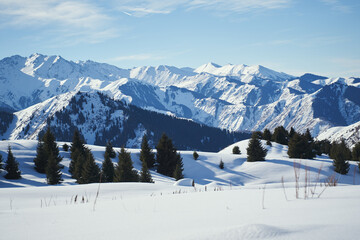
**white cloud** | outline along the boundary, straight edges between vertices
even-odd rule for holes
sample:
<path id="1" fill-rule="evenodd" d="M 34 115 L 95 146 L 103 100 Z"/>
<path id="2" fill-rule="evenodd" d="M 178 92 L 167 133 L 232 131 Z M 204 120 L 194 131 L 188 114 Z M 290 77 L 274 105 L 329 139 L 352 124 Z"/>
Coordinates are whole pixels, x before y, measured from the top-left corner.
<path id="1" fill-rule="evenodd" d="M 332 9 L 338 11 L 342 12 L 347 13 L 351 11 L 351 8 L 348 6 L 344 4 L 339 0 L 320 0 L 327 5 L 331 6 Z"/>
<path id="2" fill-rule="evenodd" d="M 3 27 L 13 26 L 16 27 L 31 27 L 39 29 L 39 28 L 43 27 L 61 32 L 67 35 L 76 35 L 80 38 L 79 33 L 82 33 L 82 37 L 91 39 L 110 38 L 116 36 L 116 33 L 108 27 L 108 23 L 112 20 L 109 16 L 103 12 L 101 8 L 89 2 L 72 0 L 67 1 L 45 0 L 0 0 L 0 16 L 3 20 Z M 101 37 L 95 36 L 100 34 Z"/>
<path id="3" fill-rule="evenodd" d="M 262 10 L 282 8 L 287 7 L 293 0 L 166 0 L 168 1 L 160 0 L 123 0 L 114 2 L 119 10 L 129 13 L 134 16 L 141 17 L 150 14 L 168 14 L 177 9 L 181 8 L 189 10 L 198 9 L 204 9 L 209 10 L 214 12 L 231 13 L 240 13 L 252 11 L 257 10 Z"/>

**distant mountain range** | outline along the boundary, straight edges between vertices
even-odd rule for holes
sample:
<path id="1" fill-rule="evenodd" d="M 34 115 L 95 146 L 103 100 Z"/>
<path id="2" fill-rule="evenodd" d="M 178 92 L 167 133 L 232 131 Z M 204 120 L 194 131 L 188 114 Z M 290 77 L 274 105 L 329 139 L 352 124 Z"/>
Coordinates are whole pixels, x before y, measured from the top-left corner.
<path id="1" fill-rule="evenodd" d="M 82 133 L 89 143 L 104 143 L 106 136 L 99 133 L 101 128 L 105 129 L 116 121 L 120 124 L 128 115 L 99 114 L 101 109 L 109 107 L 110 111 L 123 111 L 120 102 L 124 103 L 127 109 L 149 110 L 202 125 L 224 129 L 233 132 L 263 130 L 267 127 L 271 130 L 280 125 L 288 129 L 293 126 L 297 131 L 303 132 L 309 127 L 314 137 L 332 127 L 352 125 L 360 121 L 360 78 L 330 78 L 309 74 L 297 77 L 275 71 L 262 66 L 230 65 L 220 66 L 211 62 L 196 68 L 177 68 L 172 66 L 142 67 L 123 69 L 107 64 L 90 61 L 80 62 L 68 61 L 59 56 L 46 56 L 39 54 L 34 54 L 29 57 L 13 56 L 0 60 L 0 111 L 14 113 L 13 120 L 5 113 L 1 114 L 0 137 L 9 139 L 28 138 L 34 139 L 45 126 L 39 122 L 49 122 L 53 127 L 64 130 L 82 126 L 74 121 L 94 122 L 93 130 L 84 127 Z M 69 103 L 82 96 L 87 102 L 98 101 L 99 95 L 108 102 L 113 101 L 116 107 L 112 108 L 103 103 L 90 108 L 77 106 Z M 71 121 L 61 121 L 56 118 L 65 109 Z M 151 125 L 156 123 L 142 123 L 142 126 L 132 126 L 139 131 L 148 130 Z M 130 146 L 135 146 L 129 137 L 121 141 Z M 103 123 L 101 118 L 109 118 Z"/>

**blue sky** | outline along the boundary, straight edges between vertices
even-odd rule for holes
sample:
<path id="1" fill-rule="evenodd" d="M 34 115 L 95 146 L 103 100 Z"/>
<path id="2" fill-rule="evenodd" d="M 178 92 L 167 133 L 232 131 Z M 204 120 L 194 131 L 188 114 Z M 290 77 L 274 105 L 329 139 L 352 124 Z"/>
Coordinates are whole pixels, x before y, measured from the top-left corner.
<path id="1" fill-rule="evenodd" d="M 91 60 L 108 63 L 124 68 L 147 65 L 155 66 L 160 64 L 195 67 L 208 62 L 214 62 L 221 65 L 229 63 L 253 65 L 258 64 L 294 75 L 298 75 L 308 72 L 334 77 L 360 76 L 360 1 L 356 0 L 176 0 L 72 0 L 66 1 L 44 0 L 0 0 L 0 58 L 18 54 L 26 57 L 35 52 L 50 55 L 59 55 L 70 60 Z"/>

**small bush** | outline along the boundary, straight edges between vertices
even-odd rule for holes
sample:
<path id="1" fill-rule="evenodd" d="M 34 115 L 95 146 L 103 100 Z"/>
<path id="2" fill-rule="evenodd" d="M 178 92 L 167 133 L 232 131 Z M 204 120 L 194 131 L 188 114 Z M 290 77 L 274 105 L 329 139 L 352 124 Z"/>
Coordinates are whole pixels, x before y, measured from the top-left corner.
<path id="1" fill-rule="evenodd" d="M 222 169 L 224 169 L 224 162 L 221 160 L 219 164 L 219 168 Z"/>
<path id="2" fill-rule="evenodd" d="M 66 144 L 62 144 L 64 145 L 62 146 L 64 151 L 66 152 L 70 149 L 69 148 L 68 144 L 64 143 Z"/>
<path id="3" fill-rule="evenodd" d="M 232 150 L 233 154 L 241 154 L 241 152 L 238 146 L 234 146 Z"/>
<path id="4" fill-rule="evenodd" d="M 194 150 L 193 155 L 194 160 L 197 160 L 199 158 L 199 154 L 195 151 Z"/>

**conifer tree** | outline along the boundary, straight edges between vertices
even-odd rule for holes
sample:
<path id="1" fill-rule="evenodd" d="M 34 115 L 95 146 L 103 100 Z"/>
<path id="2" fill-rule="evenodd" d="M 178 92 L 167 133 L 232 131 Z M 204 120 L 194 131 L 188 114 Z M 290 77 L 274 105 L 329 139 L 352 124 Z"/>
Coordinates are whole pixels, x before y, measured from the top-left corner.
<path id="1" fill-rule="evenodd" d="M 95 161 L 94 157 L 90 150 L 91 149 L 86 149 L 86 155 L 85 162 L 83 165 L 81 176 L 78 180 L 78 183 L 83 184 L 91 183 L 95 183 L 100 181 L 100 170 L 98 166 Z"/>
<path id="2" fill-rule="evenodd" d="M 142 161 L 142 169 L 141 169 L 139 181 L 142 182 L 146 182 L 153 183 L 153 182 L 149 169 L 148 169 L 146 161 Z"/>
<path id="3" fill-rule="evenodd" d="M 185 177 L 183 175 L 182 171 L 183 173 L 183 168 L 181 163 L 178 163 L 175 168 L 173 175 L 173 177 L 176 179 L 174 180 L 179 180 Z"/>
<path id="4" fill-rule="evenodd" d="M 221 158 L 219 165 L 219 168 L 222 169 L 224 169 L 224 163 Z"/>
<path id="5" fill-rule="evenodd" d="M 59 154 L 59 149 L 56 142 L 55 143 L 55 138 L 49 127 L 48 127 L 42 139 L 43 143 L 43 145 L 46 155 L 47 159 L 49 159 L 49 156 L 52 154 L 55 159 L 57 163 L 60 163 L 62 159 L 62 158 Z"/>
<path id="6" fill-rule="evenodd" d="M 8 150 L 8 155 L 6 163 L 5 169 L 7 172 L 7 174 L 5 176 L 6 179 L 20 179 L 21 177 L 21 172 L 18 167 L 19 163 L 18 163 L 13 155 L 12 150 L 11 152 L 11 148 L 9 145 Z"/>
<path id="7" fill-rule="evenodd" d="M 73 162 L 75 163 L 73 172 L 72 173 L 72 178 L 76 179 L 78 183 L 79 182 L 82 182 L 82 176 L 84 168 L 84 166 L 86 162 L 86 157 L 87 159 L 86 153 L 87 149 L 85 149 L 84 152 L 79 152 L 79 153 L 74 160 L 73 158 L 72 161 Z"/>
<path id="8" fill-rule="evenodd" d="M 46 174 L 47 182 L 48 184 L 53 185 L 59 184 L 62 180 L 62 175 L 61 173 L 59 163 L 58 165 L 57 160 L 52 153 L 51 153 L 48 160 L 46 168 Z"/>
<path id="9" fill-rule="evenodd" d="M 289 133 L 289 137 L 288 135 L 289 139 L 291 139 L 293 137 L 296 132 L 294 128 L 292 127 L 291 126 Z"/>
<path id="10" fill-rule="evenodd" d="M 271 141 L 272 135 L 269 129 L 266 128 L 263 133 L 263 137 L 261 137 L 265 140 Z"/>
<path id="11" fill-rule="evenodd" d="M 274 132 L 272 136 L 272 140 L 278 143 L 283 145 L 287 145 L 288 143 L 288 133 L 283 126 L 278 126 L 280 127 L 275 128 Z"/>
<path id="12" fill-rule="evenodd" d="M 172 177 L 176 167 L 178 160 L 177 152 L 172 143 L 172 140 L 167 137 L 166 134 L 163 134 L 157 146 L 156 147 L 157 150 L 156 159 L 158 165 L 157 170 L 158 173 L 168 176 Z"/>
<path id="13" fill-rule="evenodd" d="M 76 130 L 74 131 L 73 140 L 70 149 L 70 155 L 71 161 L 69 165 L 69 171 L 72 175 L 73 176 L 71 177 L 76 179 L 76 175 L 80 175 L 82 174 L 78 174 L 83 170 L 81 169 L 77 171 L 76 168 L 76 166 L 82 168 L 82 164 L 86 161 L 84 160 L 85 156 L 85 147 L 83 142 L 80 136 L 80 134 L 78 130 Z M 78 159 L 80 159 L 80 163 L 77 163 Z M 76 171 L 77 173 L 77 174 L 75 173 Z"/>
<path id="14" fill-rule="evenodd" d="M 0 170 L 5 168 L 3 166 L 4 162 L 3 164 L 3 158 L 1 154 L 0 155 Z"/>
<path id="15" fill-rule="evenodd" d="M 290 158 L 313 159 L 311 158 L 315 157 L 315 155 L 313 151 L 313 143 L 308 139 L 310 139 L 308 134 L 302 135 L 295 132 L 293 136 L 290 140 L 288 144 L 288 154 Z"/>
<path id="16" fill-rule="evenodd" d="M 359 161 L 360 163 L 360 142 L 356 143 L 352 150 L 352 160 L 355 161 Z"/>
<path id="17" fill-rule="evenodd" d="M 263 161 L 265 160 L 265 157 L 267 153 L 267 150 L 262 146 L 261 142 L 258 138 L 257 134 L 252 134 L 252 137 L 249 142 L 247 150 L 247 160 L 248 162 Z"/>
<path id="18" fill-rule="evenodd" d="M 194 160 L 197 160 L 199 158 L 199 154 L 195 151 L 194 150 L 193 155 Z"/>
<path id="19" fill-rule="evenodd" d="M 345 143 L 343 139 L 340 143 L 333 143 L 330 152 L 330 156 L 333 160 L 333 166 L 335 167 L 335 171 L 339 173 L 344 175 L 348 173 L 349 169 L 349 164 L 347 160 L 351 158 L 350 150 L 347 148 Z"/>
<path id="20" fill-rule="evenodd" d="M 101 181 L 104 182 L 113 182 L 114 180 L 114 165 L 110 157 L 108 152 L 106 151 L 104 155 L 104 160 L 102 166 L 102 177 Z"/>
<path id="21" fill-rule="evenodd" d="M 37 152 L 36 156 L 33 161 L 34 161 L 35 166 L 35 170 L 40 173 L 46 173 L 46 166 L 48 158 L 48 157 L 45 151 L 43 142 L 39 140 L 38 143 L 37 148 Z"/>
<path id="22" fill-rule="evenodd" d="M 106 145 L 106 151 L 108 154 L 110 158 L 115 158 L 116 156 L 116 154 L 110 141 L 108 141 Z"/>
<path id="23" fill-rule="evenodd" d="M 241 154 L 240 148 L 238 146 L 234 146 L 232 150 L 232 153 L 235 154 Z"/>
<path id="24" fill-rule="evenodd" d="M 310 142 L 313 142 L 314 141 L 313 137 L 312 137 L 310 132 L 309 129 L 307 129 L 304 136 L 305 136 L 306 140 Z"/>
<path id="25" fill-rule="evenodd" d="M 115 174 L 114 181 L 117 182 L 136 182 L 140 179 L 139 178 L 137 171 L 133 169 L 133 162 L 132 162 L 130 153 L 125 150 L 124 147 L 122 147 L 118 156 L 118 163 L 116 168 L 115 169 Z"/>
<path id="26" fill-rule="evenodd" d="M 155 155 L 152 151 L 152 150 L 149 146 L 146 133 L 143 137 L 142 139 L 140 155 L 140 159 L 142 162 L 145 161 L 147 165 L 148 168 L 150 168 L 154 167 L 155 161 Z"/>

